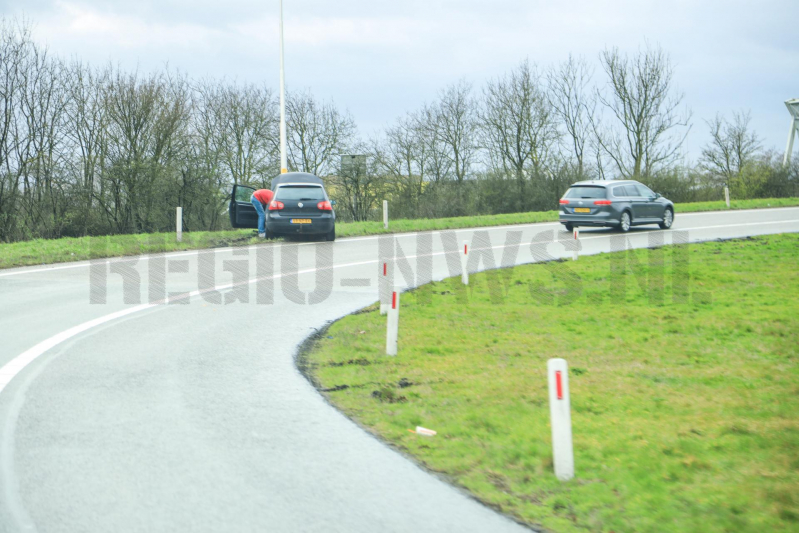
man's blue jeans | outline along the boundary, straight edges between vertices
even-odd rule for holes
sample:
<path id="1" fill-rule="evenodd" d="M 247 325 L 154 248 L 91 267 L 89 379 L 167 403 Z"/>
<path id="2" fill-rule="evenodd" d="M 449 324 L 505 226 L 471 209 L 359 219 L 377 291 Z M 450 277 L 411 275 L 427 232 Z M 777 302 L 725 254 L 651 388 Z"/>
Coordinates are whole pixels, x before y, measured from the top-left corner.
<path id="1" fill-rule="evenodd" d="M 251 202 L 255 209 L 258 215 L 258 230 L 259 234 L 265 233 L 265 212 L 263 206 L 259 200 L 253 196 L 251 198 Z"/>

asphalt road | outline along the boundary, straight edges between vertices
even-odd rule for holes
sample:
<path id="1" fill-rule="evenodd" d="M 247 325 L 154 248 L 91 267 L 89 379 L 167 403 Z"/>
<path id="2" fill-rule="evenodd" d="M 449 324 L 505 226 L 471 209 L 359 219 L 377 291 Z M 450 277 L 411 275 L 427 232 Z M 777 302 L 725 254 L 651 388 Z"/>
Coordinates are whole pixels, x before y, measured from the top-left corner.
<path id="1" fill-rule="evenodd" d="M 369 236 L 330 243 L 291 243 L 96 262 L 92 278 L 89 262 L 0 271 L 0 531 L 348 531 L 521 531 L 526 529 L 473 500 L 372 437 L 331 407 L 297 370 L 294 359 L 299 343 L 326 323 L 377 301 L 379 238 Z M 407 262 L 396 262 L 395 283 L 401 287 L 459 274 L 458 251 L 465 240 L 471 244 L 471 270 L 571 256 L 574 243 L 558 224 L 537 224 L 396 237 Z M 784 232 L 799 232 L 799 208 L 678 215 L 672 231 L 635 227 L 627 238 L 631 247 L 645 247 L 687 238 L 690 242 Z M 582 255 L 611 251 L 612 231 L 583 229 L 580 242 Z M 164 293 L 194 292 L 180 303 L 158 304 Z M 403 278 L 402 266 L 422 275 Z"/>

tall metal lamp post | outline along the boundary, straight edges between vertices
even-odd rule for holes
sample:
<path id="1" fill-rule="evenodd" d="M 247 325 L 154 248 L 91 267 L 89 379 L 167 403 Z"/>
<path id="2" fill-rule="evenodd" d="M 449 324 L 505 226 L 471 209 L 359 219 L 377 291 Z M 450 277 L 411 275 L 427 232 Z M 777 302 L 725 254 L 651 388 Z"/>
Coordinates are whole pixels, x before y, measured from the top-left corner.
<path id="1" fill-rule="evenodd" d="M 789 135 L 784 160 L 784 165 L 789 165 L 793 149 L 794 140 L 797 135 L 799 135 L 799 98 L 785 101 L 785 104 L 791 116 L 791 125 L 789 131 Z"/>
<path id="2" fill-rule="evenodd" d="M 280 10 L 279 34 L 280 42 L 280 123 L 279 127 L 280 143 L 280 156 L 281 174 L 288 172 L 287 168 L 286 125 L 285 96 L 284 61 L 284 48 L 283 25 L 283 1 L 279 0 Z"/>

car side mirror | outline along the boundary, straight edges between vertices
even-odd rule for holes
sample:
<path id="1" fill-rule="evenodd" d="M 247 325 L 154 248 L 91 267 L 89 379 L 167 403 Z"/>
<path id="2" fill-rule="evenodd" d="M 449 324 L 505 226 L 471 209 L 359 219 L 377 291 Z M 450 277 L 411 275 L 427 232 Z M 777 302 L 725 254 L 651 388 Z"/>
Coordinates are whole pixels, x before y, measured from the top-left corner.
<path id="1" fill-rule="evenodd" d="M 335 206 L 336 204 L 336 200 L 332 200 L 330 201 L 331 205 L 331 206 Z"/>
<path id="2" fill-rule="evenodd" d="M 655 198 L 657 199 L 662 197 L 663 196 L 659 193 L 655 193 Z"/>

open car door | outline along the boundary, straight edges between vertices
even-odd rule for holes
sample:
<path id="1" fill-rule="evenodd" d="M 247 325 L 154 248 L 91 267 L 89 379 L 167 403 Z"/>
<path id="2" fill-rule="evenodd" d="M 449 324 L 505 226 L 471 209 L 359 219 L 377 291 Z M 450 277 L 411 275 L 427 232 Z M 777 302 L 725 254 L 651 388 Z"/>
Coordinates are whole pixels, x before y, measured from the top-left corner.
<path id="1" fill-rule="evenodd" d="M 251 197 L 255 190 L 254 188 L 241 185 L 234 185 L 229 206 L 230 221 L 233 228 L 257 228 L 258 216 L 254 206 L 251 203 Z"/>

